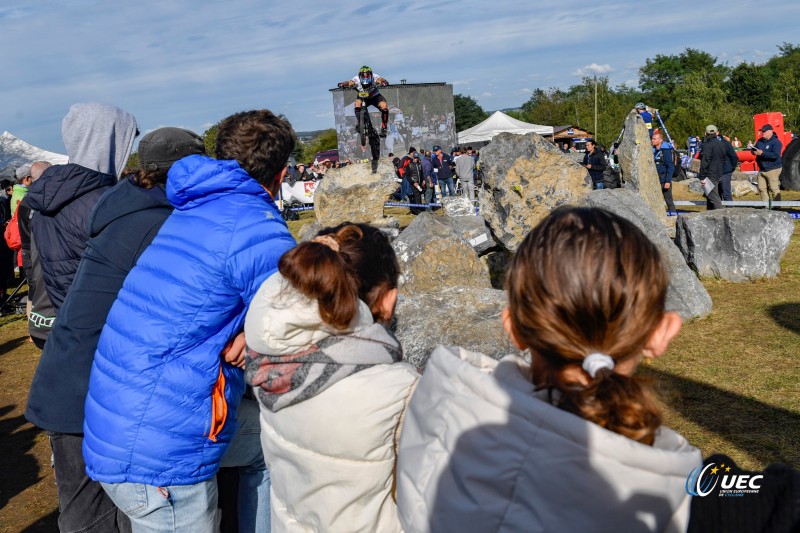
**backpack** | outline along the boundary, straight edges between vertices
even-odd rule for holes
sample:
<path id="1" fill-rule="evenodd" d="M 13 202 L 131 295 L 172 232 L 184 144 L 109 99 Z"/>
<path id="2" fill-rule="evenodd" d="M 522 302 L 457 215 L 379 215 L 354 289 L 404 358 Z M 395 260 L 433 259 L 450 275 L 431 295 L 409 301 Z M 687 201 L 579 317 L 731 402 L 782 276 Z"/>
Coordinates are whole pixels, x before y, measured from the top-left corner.
<path id="1" fill-rule="evenodd" d="M 397 171 L 400 177 L 403 178 L 407 169 L 407 168 L 411 161 L 410 157 L 406 156 L 401 160 L 400 161 Z"/>
<path id="2" fill-rule="evenodd" d="M 19 228 L 18 219 L 19 209 L 16 209 L 13 216 L 7 224 L 4 233 L 4 237 L 7 245 L 11 250 L 16 251 L 21 250 L 21 238 Z"/>

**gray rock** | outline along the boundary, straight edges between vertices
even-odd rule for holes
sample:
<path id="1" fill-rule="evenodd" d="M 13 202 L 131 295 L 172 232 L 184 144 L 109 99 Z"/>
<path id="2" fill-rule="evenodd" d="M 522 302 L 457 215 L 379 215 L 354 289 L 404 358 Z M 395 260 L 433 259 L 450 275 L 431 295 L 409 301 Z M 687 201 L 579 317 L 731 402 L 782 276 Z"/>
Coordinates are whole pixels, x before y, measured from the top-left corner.
<path id="1" fill-rule="evenodd" d="M 588 171 L 566 156 L 549 141 L 534 133 L 525 135 L 503 133 L 496 136 L 481 152 L 481 167 L 484 175 L 483 186 L 478 195 L 481 206 L 481 213 L 499 242 L 509 250 L 514 251 L 528 232 L 553 209 L 562 205 L 575 203 L 592 188 L 588 184 Z"/>
<path id="2" fill-rule="evenodd" d="M 689 191 L 696 194 L 704 195 L 703 187 L 698 178 L 692 178 L 685 181 L 686 184 Z"/>
<path id="3" fill-rule="evenodd" d="M 442 217 L 435 217 L 441 222 L 451 227 L 455 235 L 462 236 L 475 251 L 476 253 L 481 254 L 496 246 L 495 242 L 490 231 L 483 218 L 473 215 L 468 215 L 464 216 Z"/>
<path id="4" fill-rule="evenodd" d="M 508 304 L 504 291 L 487 288 L 461 287 L 455 286 L 432 292 L 420 293 L 400 298 L 396 309 L 397 326 L 395 334 L 403 347 L 404 359 L 423 370 L 432 351 L 439 344 L 460 346 L 498 358 L 511 353 L 518 353 L 508 339 L 502 328 L 500 316 L 502 309 Z"/>
<path id="5" fill-rule="evenodd" d="M 633 189 L 640 195 L 662 223 L 668 223 L 668 218 L 659 180 L 655 165 L 649 133 L 642 118 L 635 111 L 631 111 L 625 121 L 624 136 L 619 148 L 619 161 L 626 189 Z"/>
<path id="6" fill-rule="evenodd" d="M 464 196 L 445 196 L 441 201 L 444 213 L 448 216 L 476 216 L 475 206 L 470 202 L 468 197 Z"/>
<path id="7" fill-rule="evenodd" d="M 402 272 L 407 280 L 401 291 L 404 295 L 436 290 L 446 287 L 460 285 L 478 288 L 489 288 L 491 284 L 488 270 L 485 264 L 481 262 L 476 251 L 464 235 L 463 222 L 453 218 L 436 216 L 424 211 L 406 228 L 392 244 L 398 258 Z M 482 224 L 482 220 L 477 217 L 469 217 L 475 223 Z M 470 237 L 474 241 L 483 233 Z"/>
<path id="8" fill-rule="evenodd" d="M 632 222 L 643 231 L 658 248 L 670 275 L 670 283 L 668 288 L 666 306 L 667 310 L 677 312 L 684 320 L 708 316 L 712 309 L 712 301 L 708 293 L 693 271 L 687 265 L 681 252 L 668 236 L 668 231 L 647 205 L 642 202 L 640 197 L 631 191 L 622 189 L 593 191 L 584 198 L 583 205 L 604 208 Z"/>
<path id="9" fill-rule="evenodd" d="M 731 188 L 732 196 L 737 197 L 741 197 L 747 194 L 754 194 L 758 193 L 758 189 L 756 185 L 753 184 L 748 181 L 732 181 Z"/>
<path id="10" fill-rule="evenodd" d="M 738 170 L 734 170 L 732 174 L 732 181 L 749 181 L 750 179 L 750 175 L 746 173 L 742 172 Z"/>
<path id="11" fill-rule="evenodd" d="M 731 208 L 678 216 L 676 243 L 688 263 L 700 276 L 720 278 L 736 282 L 775 277 L 780 273 L 780 261 L 787 248 L 794 229 L 794 222 L 787 213 L 743 208 Z"/>
<path id="12" fill-rule="evenodd" d="M 359 223 L 372 223 L 383 219 L 383 207 L 390 194 L 396 190 L 395 173 L 394 167 L 389 161 L 380 160 L 377 174 L 372 174 L 370 164 L 355 164 L 328 171 L 315 190 L 314 205 L 317 220 L 325 227 L 334 226 L 347 221 Z"/>
<path id="13" fill-rule="evenodd" d="M 314 238 L 323 227 L 316 219 L 314 221 L 301 227 L 298 233 L 298 242 L 305 242 L 310 240 Z"/>

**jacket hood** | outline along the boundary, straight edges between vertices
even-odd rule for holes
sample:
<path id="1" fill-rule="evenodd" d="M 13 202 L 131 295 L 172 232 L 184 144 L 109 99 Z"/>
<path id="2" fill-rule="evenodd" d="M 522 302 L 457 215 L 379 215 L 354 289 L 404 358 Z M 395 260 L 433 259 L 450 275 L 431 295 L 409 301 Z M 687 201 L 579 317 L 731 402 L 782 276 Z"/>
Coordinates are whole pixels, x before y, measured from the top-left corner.
<path id="1" fill-rule="evenodd" d="M 168 199 L 176 209 L 181 210 L 189 209 L 228 194 L 237 193 L 261 196 L 270 203 L 274 205 L 271 195 L 234 160 L 218 160 L 202 155 L 193 155 L 184 158 L 175 163 L 168 172 L 168 178 L 166 190 Z"/>
<path id="2" fill-rule="evenodd" d="M 150 189 L 145 189 L 138 186 L 129 178 L 121 181 L 105 193 L 93 210 L 89 220 L 89 233 L 92 238 L 101 232 L 111 223 L 118 219 L 133 213 L 148 209 L 161 208 L 172 209 L 172 206 L 167 199 L 165 190 L 163 186 L 157 185 Z"/>
<path id="3" fill-rule="evenodd" d="M 275 355 L 283 355 L 292 354 L 309 347 L 334 334 L 348 334 L 371 326 L 374 322 L 369 308 L 365 302 L 360 301 L 358 311 L 348 331 L 339 331 L 322 321 L 317 301 L 308 298 L 291 286 L 279 272 L 275 272 L 262 285 L 251 303 L 245 322 L 245 336 L 248 347 L 262 354 Z"/>
<path id="4" fill-rule="evenodd" d="M 136 119 L 130 113 L 110 105 L 98 103 L 81 103 L 72 105 L 68 113 L 62 122 L 62 137 L 69 156 L 69 162 L 91 169 L 118 177 L 122 172 L 130 154 L 137 131 Z"/>
<path id="5" fill-rule="evenodd" d="M 686 479 L 692 469 L 702 463 L 701 453 L 681 436 L 668 428 L 660 427 L 653 446 L 647 446 L 607 430 L 548 403 L 546 391 L 537 392 L 528 378 L 529 366 L 518 356 L 507 356 L 500 361 L 462 349 L 438 348 L 433 352 L 410 405 L 401 442 L 398 467 L 398 505 L 405 530 L 426 531 L 448 517 L 463 524 L 451 524 L 453 532 L 472 519 L 475 530 L 584 531 L 643 531 L 686 530 L 690 499 L 685 490 Z"/>
<path id="6" fill-rule="evenodd" d="M 28 189 L 28 204 L 30 208 L 51 216 L 78 197 L 99 188 L 115 185 L 116 177 L 112 175 L 103 173 L 73 164 L 57 165 L 48 168 L 39 179 L 33 182 Z"/>

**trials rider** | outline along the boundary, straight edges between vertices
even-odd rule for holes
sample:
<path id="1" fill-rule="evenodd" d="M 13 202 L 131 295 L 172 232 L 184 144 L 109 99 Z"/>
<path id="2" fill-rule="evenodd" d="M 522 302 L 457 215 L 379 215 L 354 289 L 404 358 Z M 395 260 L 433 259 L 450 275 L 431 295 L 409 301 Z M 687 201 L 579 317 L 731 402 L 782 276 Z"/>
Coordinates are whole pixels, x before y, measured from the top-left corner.
<path id="1" fill-rule="evenodd" d="M 387 133 L 388 113 L 389 115 L 387 100 L 379 93 L 378 86 L 387 86 L 389 83 L 385 78 L 373 73 L 371 68 L 365 65 L 360 68 L 358 75 L 347 81 L 337 84 L 341 88 L 356 86 L 355 87 L 358 92 L 355 102 L 355 114 L 357 122 L 356 131 L 360 131 L 362 117 L 361 116 L 362 108 L 367 112 L 367 107 L 371 105 L 378 108 L 381 113 L 381 126 L 380 137 L 386 137 Z"/>

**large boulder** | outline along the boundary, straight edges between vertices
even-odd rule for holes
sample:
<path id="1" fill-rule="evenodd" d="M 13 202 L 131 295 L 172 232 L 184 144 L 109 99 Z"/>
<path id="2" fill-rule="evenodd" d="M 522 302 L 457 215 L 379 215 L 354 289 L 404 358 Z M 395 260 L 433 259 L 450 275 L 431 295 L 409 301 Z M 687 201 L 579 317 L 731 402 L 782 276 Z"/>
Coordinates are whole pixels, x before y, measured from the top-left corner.
<path id="1" fill-rule="evenodd" d="M 494 289 L 455 286 L 432 292 L 419 293 L 399 298 L 395 316 L 397 320 L 396 335 L 403 347 L 404 359 L 423 370 L 432 351 L 439 344 L 460 346 L 498 358 L 511 353 L 518 353 L 509 340 L 502 328 L 500 315 L 507 302 L 504 291 Z"/>
<path id="2" fill-rule="evenodd" d="M 442 288 L 456 285 L 477 288 L 490 288 L 491 284 L 488 268 L 479 258 L 477 253 L 457 224 L 450 219 L 423 212 L 406 228 L 392 244 L 399 260 L 401 271 L 407 281 L 401 290 L 402 294 L 413 294 L 421 292 L 438 290 Z M 468 217 L 481 223 L 481 219 L 477 217 Z"/>
<path id="3" fill-rule="evenodd" d="M 567 157 L 549 141 L 537 134 L 517 135 L 506 132 L 496 136 L 481 152 L 481 167 L 483 171 L 483 190 L 479 191 L 481 213 L 502 245 L 511 251 L 515 251 L 524 237 L 533 227 L 556 207 L 567 204 L 574 204 L 591 189 L 588 173 L 582 166 Z"/>
<path id="4" fill-rule="evenodd" d="M 670 283 L 668 288 L 666 306 L 667 310 L 677 312 L 684 319 L 702 318 L 711 313 L 712 301 L 708 293 L 693 271 L 688 266 L 681 252 L 667 235 L 667 231 L 649 207 L 643 203 L 640 197 L 632 191 L 623 189 L 597 190 L 585 196 L 583 205 L 604 208 L 630 221 L 642 230 L 658 248 L 670 275 Z"/>
<path id="5" fill-rule="evenodd" d="M 678 216 L 676 243 L 688 263 L 700 276 L 720 278 L 737 282 L 774 277 L 780 273 L 780 261 L 787 248 L 794 229 L 794 222 L 787 213 L 743 208 L 731 208 Z"/>
<path id="6" fill-rule="evenodd" d="M 361 223 L 369 223 L 383 219 L 384 204 L 391 193 L 397 189 L 394 166 L 387 160 L 379 160 L 377 172 L 373 174 L 369 164 L 354 164 L 328 171 L 315 190 L 314 205 L 316 217 L 323 227 L 335 226 L 346 221 Z"/>
<path id="7" fill-rule="evenodd" d="M 619 161 L 626 188 L 632 189 L 640 195 L 662 223 L 668 224 L 668 217 L 666 211 L 666 205 L 662 195 L 660 183 L 656 169 L 648 130 L 643 120 L 636 111 L 632 111 L 625 120 L 623 139 L 619 147 Z"/>

